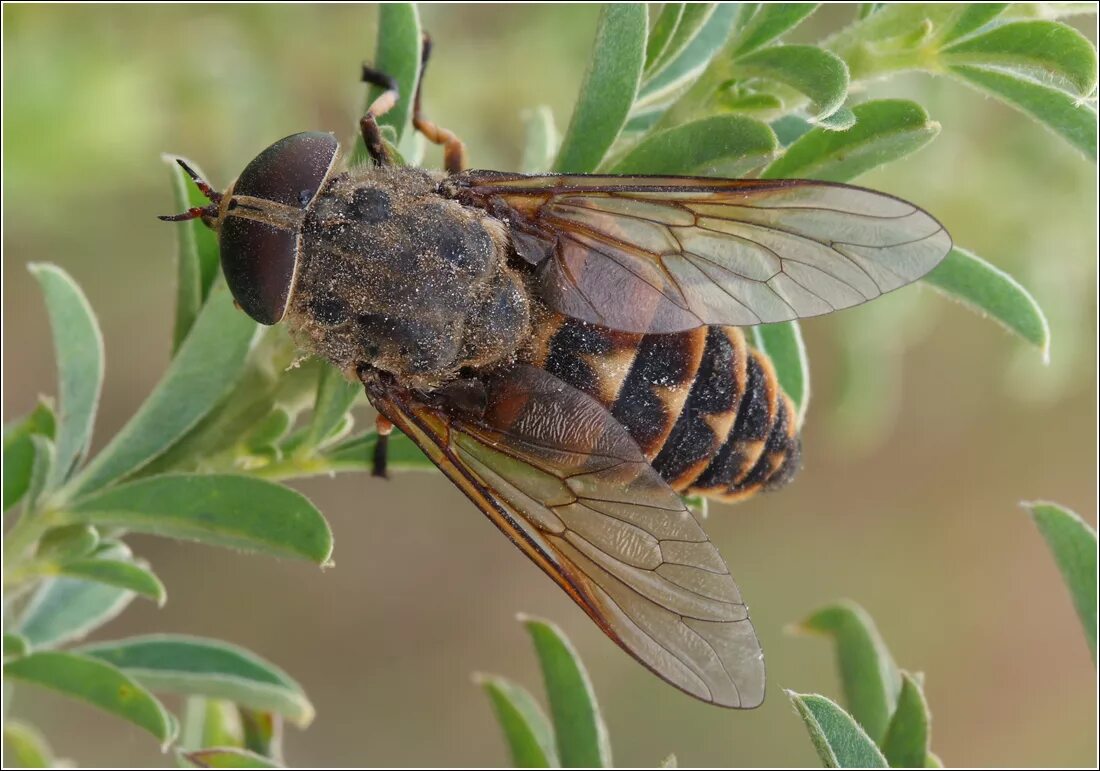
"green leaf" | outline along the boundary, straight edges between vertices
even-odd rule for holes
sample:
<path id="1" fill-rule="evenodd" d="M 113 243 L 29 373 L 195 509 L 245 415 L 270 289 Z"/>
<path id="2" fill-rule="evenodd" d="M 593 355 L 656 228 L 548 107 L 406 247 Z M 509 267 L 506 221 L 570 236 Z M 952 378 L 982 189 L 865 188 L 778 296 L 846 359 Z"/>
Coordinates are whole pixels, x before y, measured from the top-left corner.
<path id="1" fill-rule="evenodd" d="M 52 647 L 84 637 L 121 613 L 134 597 L 132 592 L 113 586 L 67 578 L 53 578 L 45 581 L 37 588 L 22 613 L 16 630 L 35 647 Z M 122 544 L 101 544 L 97 555 L 112 558 L 127 558 L 130 551 Z"/>
<path id="2" fill-rule="evenodd" d="M 514 767 L 531 768 L 557 767 L 559 763 L 555 752 L 553 731 L 546 717 L 530 693 L 520 686 L 504 678 L 490 675 L 479 675 L 474 678 L 485 690 L 489 697 L 498 721 L 503 731 L 511 752 L 511 763 Z"/>
<path id="3" fill-rule="evenodd" d="M 685 38 L 685 44 L 681 52 L 670 59 L 667 64 L 646 74 L 644 84 L 640 89 L 635 111 L 640 112 L 665 103 L 700 74 L 728 39 L 736 15 L 737 3 L 719 3 L 704 19 L 702 24 L 691 38 Z M 703 4 L 693 4 L 684 11 L 701 14 Z"/>
<path id="4" fill-rule="evenodd" d="M 25 495 L 25 499 L 28 509 L 34 509 L 37 505 L 42 494 L 44 493 L 56 461 L 56 452 L 54 444 L 50 439 L 40 434 L 31 434 L 30 439 L 33 450 L 33 460 L 29 482 Z"/>
<path id="5" fill-rule="evenodd" d="M 281 715 L 270 711 L 253 709 L 241 705 L 238 709 L 243 730 L 244 748 L 260 756 L 282 764 L 282 746 L 283 720 Z"/>
<path id="6" fill-rule="evenodd" d="M 40 399 L 34 410 L 15 425 L 5 426 L 3 445 L 3 508 L 5 512 L 21 500 L 30 486 L 36 453 L 31 437 L 37 434 L 53 440 L 55 429 L 55 420 L 51 406 L 47 401 Z"/>
<path id="7" fill-rule="evenodd" d="M 99 559 L 82 559 L 65 562 L 55 567 L 58 573 L 67 577 L 100 583 L 124 589 L 154 600 L 159 606 L 163 606 L 166 600 L 165 588 L 161 581 L 149 570 L 137 563 L 119 560 Z"/>
<path id="8" fill-rule="evenodd" d="M 71 483 L 72 496 L 92 491 L 135 471 L 165 451 L 217 405 L 221 398 L 230 391 L 244 370 L 247 354 L 257 330 L 257 324 L 235 307 L 228 289 L 221 284 L 212 294 L 164 376 L 135 414 L 88 466 Z"/>
<path id="9" fill-rule="evenodd" d="M 68 508 L 68 514 L 77 520 L 97 525 L 115 526 L 153 535 L 199 541 L 208 544 L 280 556 L 303 558 L 319 563 L 327 562 L 332 548 L 331 531 L 319 511 L 300 493 L 272 482 L 236 475 L 204 475 L 169 474 L 141 479 L 108 489 L 77 501 Z"/>
<path id="10" fill-rule="evenodd" d="M 248 750 L 230 747 L 215 747 L 191 752 L 181 753 L 189 762 L 200 768 L 279 768 L 278 764 L 269 759 Z"/>
<path id="11" fill-rule="evenodd" d="M 1072 27 L 1058 22 L 1034 20 L 1011 22 L 996 26 L 983 33 L 960 40 L 941 51 L 940 56 L 948 66 L 963 64 L 986 68 L 994 68 L 1071 92 L 1082 97 L 1089 95 L 1096 87 L 1098 67 L 1096 49 L 1086 37 Z"/>
<path id="12" fill-rule="evenodd" d="M 892 658 L 869 615 L 861 607 L 850 601 L 843 601 L 818 610 L 794 628 L 799 632 L 820 634 L 832 637 L 836 643 L 837 659 L 846 704 L 855 718 L 873 739 L 878 740 L 884 736 L 901 687 L 900 675 Z"/>
<path id="13" fill-rule="evenodd" d="M 1055 503 L 1047 502 L 1031 502 L 1022 504 L 1031 514 L 1053 554 L 1069 590 L 1075 607 L 1083 625 L 1094 663 L 1097 657 L 1097 533 L 1076 513 Z"/>
<path id="14" fill-rule="evenodd" d="M 822 696 L 814 694 L 800 694 L 787 690 L 788 694 L 805 724 L 818 754 L 826 768 L 887 768 L 887 762 L 873 742 L 856 721 L 834 702 Z"/>
<path id="15" fill-rule="evenodd" d="M 224 699 L 250 708 L 273 711 L 304 727 L 312 721 L 315 711 L 299 685 L 279 668 L 246 649 L 222 641 L 184 635 L 146 635 L 83 646 L 78 652 L 112 664 L 153 691 L 198 695 L 213 699 Z"/>
<path id="16" fill-rule="evenodd" d="M 378 31 L 375 58 L 371 66 L 397 80 L 399 95 L 397 104 L 377 121 L 380 125 L 392 127 L 399 142 L 411 123 L 414 96 L 419 74 L 421 54 L 422 34 L 416 3 L 386 3 L 379 7 Z M 368 105 L 383 92 L 381 88 L 372 85 L 369 92 Z"/>
<path id="17" fill-rule="evenodd" d="M 50 768 L 55 766 L 54 757 L 43 736 L 33 726 L 17 721 L 6 722 L 3 730 L 4 768 Z"/>
<path id="18" fill-rule="evenodd" d="M 831 53 L 814 46 L 790 45 L 761 49 L 737 59 L 732 66 L 732 73 L 740 79 L 757 78 L 782 84 L 791 88 L 803 95 L 810 101 L 812 119 L 826 118 L 840 108 L 846 98 L 849 79 L 848 70 L 843 60 Z"/>
<path id="19" fill-rule="evenodd" d="M 753 344 L 759 350 L 768 355 L 774 366 L 781 387 L 794 403 L 796 410 L 796 418 L 800 426 L 803 422 L 810 396 L 810 381 L 808 360 L 798 321 L 789 321 L 752 327 Z"/>
<path id="20" fill-rule="evenodd" d="M 320 367 L 318 385 L 313 410 L 304 444 L 309 447 L 315 447 L 325 443 L 343 423 L 345 416 L 363 389 L 362 383 L 348 381 L 340 370 L 328 365 Z"/>
<path id="21" fill-rule="evenodd" d="M 961 10 L 949 32 L 944 35 L 943 42 L 955 40 L 980 28 L 994 19 L 1009 7 L 1010 3 L 969 3 Z"/>
<path id="22" fill-rule="evenodd" d="M 1097 112 L 1092 106 L 1064 91 L 998 71 L 966 65 L 956 64 L 949 67 L 949 71 L 966 82 L 994 95 L 1031 116 L 1063 138 L 1094 162 L 1097 160 Z"/>
<path id="23" fill-rule="evenodd" d="M 56 561 L 60 561 L 82 557 L 93 551 L 99 543 L 99 535 L 97 530 L 92 526 L 81 524 L 53 528 L 47 531 L 39 541 L 36 553 L 39 558 L 47 558 Z"/>
<path id="24" fill-rule="evenodd" d="M 374 450 L 378 438 L 376 433 L 371 433 L 353 437 L 326 451 L 324 457 L 339 471 L 354 471 L 370 469 Z M 395 430 L 388 439 L 388 467 L 393 470 L 437 470 L 435 464 L 405 435 Z"/>
<path id="25" fill-rule="evenodd" d="M 554 158 L 558 150 L 559 139 L 551 109 L 544 105 L 531 110 L 524 111 L 521 115 L 524 124 L 525 136 L 524 147 L 520 167 L 521 172 L 527 174 L 541 174 L 547 172 L 552 166 Z"/>
<path id="26" fill-rule="evenodd" d="M 1034 298 L 1012 277 L 968 251 L 954 246 L 945 259 L 924 278 L 925 282 L 983 315 L 987 315 L 1024 339 L 1039 348 L 1045 362 L 1049 357 L 1050 333 L 1046 317 Z"/>
<path id="27" fill-rule="evenodd" d="M 240 717 L 236 705 L 224 700 L 208 699 L 196 696 L 191 696 L 186 699 L 179 743 L 180 748 L 187 750 L 208 747 L 243 747 L 242 728 L 240 724 Z"/>
<path id="28" fill-rule="evenodd" d="M 647 73 L 668 48 L 674 33 L 678 28 L 685 10 L 686 3 L 664 3 L 655 22 L 651 26 L 647 40 L 645 64 L 644 68 Z"/>
<path id="29" fill-rule="evenodd" d="M 848 181 L 876 167 L 903 157 L 923 147 L 938 135 L 940 127 L 919 104 L 906 100 L 886 99 L 865 102 L 852 108 L 856 121 L 850 129 L 840 132 L 827 130 L 821 127 L 812 128 L 791 143 L 785 153 L 771 164 L 761 175 L 766 178 L 810 178 L 836 182 Z"/>
<path id="30" fill-rule="evenodd" d="M 834 133 L 848 131 L 856 122 L 856 117 L 853 111 L 845 107 L 841 107 L 830 115 L 813 121 L 814 124 L 826 130 Z"/>
<path id="31" fill-rule="evenodd" d="M 177 727 L 174 720 L 161 704 L 139 684 L 114 667 L 96 659 L 69 652 L 43 651 L 5 663 L 4 672 L 7 676 L 55 690 L 114 714 L 148 731 L 166 745 L 174 739 Z"/>
<path id="32" fill-rule="evenodd" d="M 28 268 L 39 283 L 46 302 L 57 360 L 59 409 L 55 446 L 55 459 L 47 484 L 47 489 L 53 489 L 66 479 L 83 458 L 90 442 L 104 374 L 104 353 L 102 336 L 94 313 L 82 291 L 66 272 L 54 265 L 35 263 Z"/>
<path id="33" fill-rule="evenodd" d="M 881 745 L 883 753 L 892 768 L 920 768 L 924 766 L 929 753 L 929 739 L 930 717 L 928 706 L 920 685 L 909 673 L 902 673 L 902 686 L 899 694 L 897 706 Z"/>
<path id="34" fill-rule="evenodd" d="M 654 77 L 682 55 L 704 28 L 715 12 L 717 3 L 686 3 L 677 23 L 661 53 L 650 61 L 648 47 L 645 68 L 646 79 Z"/>
<path id="35" fill-rule="evenodd" d="M 521 616 L 520 620 L 526 625 L 535 645 L 543 675 L 556 739 L 558 756 L 563 767 L 612 767 L 611 754 L 606 728 L 598 707 L 589 677 L 574 648 L 558 627 L 547 621 Z"/>
<path id="36" fill-rule="evenodd" d="M 618 174 L 667 174 L 721 176 L 737 176 L 760 165 L 773 157 L 778 148 L 777 139 L 769 126 L 753 119 L 736 115 L 717 115 L 653 133 L 645 138 L 608 170 Z"/>
<path id="37" fill-rule="evenodd" d="M 172 347 L 173 353 L 179 348 L 195 321 L 218 275 L 220 260 L 220 253 L 216 234 L 198 218 L 175 225 L 178 242 L 177 251 L 177 278 L 176 307 Z M 171 168 L 173 196 L 177 211 L 184 211 L 190 208 L 207 206 L 209 202 L 177 162 L 177 156 L 163 155 L 163 159 Z M 188 159 L 183 159 L 201 178 L 206 179 L 198 165 Z"/>
<path id="38" fill-rule="evenodd" d="M 30 652 L 31 648 L 28 640 L 21 635 L 14 633 L 4 633 L 3 638 L 3 658 L 23 656 Z"/>
<path id="39" fill-rule="evenodd" d="M 637 93 L 645 56 L 647 12 L 643 4 L 608 4 L 603 7 L 588 68 L 555 164 L 555 170 L 561 172 L 583 173 L 595 170 L 617 137 L 625 123 Z"/>
<path id="40" fill-rule="evenodd" d="M 815 11 L 819 4 L 815 3 L 768 3 L 760 6 L 737 32 L 731 47 L 731 54 L 737 57 L 762 47 L 796 26 L 804 19 Z"/>
<path id="41" fill-rule="evenodd" d="M 271 410 L 246 437 L 245 443 L 250 450 L 258 452 L 274 449 L 285 436 L 289 430 L 294 419 L 286 409 L 275 405 Z"/>

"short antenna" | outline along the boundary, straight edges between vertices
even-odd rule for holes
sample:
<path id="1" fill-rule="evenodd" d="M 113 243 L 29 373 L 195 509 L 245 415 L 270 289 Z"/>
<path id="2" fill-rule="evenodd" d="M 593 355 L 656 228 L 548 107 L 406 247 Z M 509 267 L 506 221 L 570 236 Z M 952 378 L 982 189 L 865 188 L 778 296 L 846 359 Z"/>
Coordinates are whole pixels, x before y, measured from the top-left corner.
<path id="1" fill-rule="evenodd" d="M 222 199 L 222 194 L 215 190 L 204 180 L 181 158 L 177 158 L 176 162 L 194 182 L 196 186 L 211 203 L 204 207 L 193 207 L 182 213 L 173 215 L 160 215 L 158 219 L 171 222 L 186 221 L 206 216 L 217 217 L 219 205 Z"/>

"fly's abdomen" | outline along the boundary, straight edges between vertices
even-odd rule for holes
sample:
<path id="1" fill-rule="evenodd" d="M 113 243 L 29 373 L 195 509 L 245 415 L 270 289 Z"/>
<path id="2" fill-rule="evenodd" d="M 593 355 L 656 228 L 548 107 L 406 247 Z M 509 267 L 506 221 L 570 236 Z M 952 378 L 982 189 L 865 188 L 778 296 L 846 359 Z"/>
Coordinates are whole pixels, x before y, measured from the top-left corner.
<path id="1" fill-rule="evenodd" d="M 789 481 L 799 466 L 799 446 L 797 415 L 790 400 L 781 390 L 769 358 L 747 345 L 742 331 L 734 327 L 706 327 L 675 334 L 641 335 L 616 332 L 557 315 L 539 328 L 530 362 L 599 400 L 630 433 L 657 471 L 675 489 L 683 493 L 699 493 L 725 500 L 741 500 L 761 490 L 774 489 Z"/>

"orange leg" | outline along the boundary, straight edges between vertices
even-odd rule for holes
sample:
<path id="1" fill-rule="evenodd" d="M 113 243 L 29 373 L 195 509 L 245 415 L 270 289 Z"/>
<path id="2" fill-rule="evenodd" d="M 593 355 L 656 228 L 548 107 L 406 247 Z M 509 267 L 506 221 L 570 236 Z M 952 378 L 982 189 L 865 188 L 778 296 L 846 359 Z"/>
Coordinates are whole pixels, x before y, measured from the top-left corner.
<path id="1" fill-rule="evenodd" d="M 386 89 L 373 101 L 360 121 L 360 128 L 366 148 L 375 165 L 380 166 L 390 165 L 391 161 L 385 149 L 377 119 L 394 107 L 399 97 L 397 82 L 388 75 L 365 65 L 362 69 L 362 81 Z"/>
<path id="2" fill-rule="evenodd" d="M 465 146 L 455 133 L 435 124 L 424 116 L 421 103 L 421 93 L 432 45 L 430 37 L 424 34 L 422 46 L 421 68 L 414 99 L 413 126 L 419 131 L 432 143 L 443 146 L 445 171 L 452 174 L 462 171 L 467 167 Z"/>

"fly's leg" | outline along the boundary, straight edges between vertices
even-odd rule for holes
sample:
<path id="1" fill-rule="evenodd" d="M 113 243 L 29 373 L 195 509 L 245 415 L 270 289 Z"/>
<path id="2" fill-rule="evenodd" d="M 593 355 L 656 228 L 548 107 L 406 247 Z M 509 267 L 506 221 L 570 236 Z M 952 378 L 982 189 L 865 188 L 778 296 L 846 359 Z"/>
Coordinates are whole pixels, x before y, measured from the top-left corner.
<path id="1" fill-rule="evenodd" d="M 394 427 L 392 422 L 380 414 L 376 418 L 377 439 L 372 456 L 372 469 L 371 473 L 373 477 L 387 478 L 388 439 Z"/>
<path id="2" fill-rule="evenodd" d="M 367 150 L 375 166 L 389 166 L 392 162 L 386 150 L 377 121 L 377 119 L 395 106 L 399 97 L 398 83 L 392 77 L 363 64 L 361 78 L 363 82 L 385 89 L 370 105 L 360 121 L 360 129 Z"/>
<path id="3" fill-rule="evenodd" d="M 463 170 L 467 167 L 465 146 L 456 134 L 433 123 L 423 115 L 421 103 L 421 94 L 427 63 L 430 56 L 432 45 L 430 37 L 426 33 L 423 37 L 420 72 L 414 99 L 413 126 L 431 142 L 443 146 L 444 152 L 444 167 L 447 172 L 453 174 Z"/>

